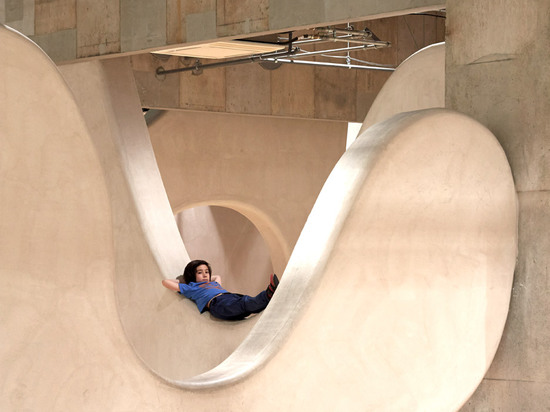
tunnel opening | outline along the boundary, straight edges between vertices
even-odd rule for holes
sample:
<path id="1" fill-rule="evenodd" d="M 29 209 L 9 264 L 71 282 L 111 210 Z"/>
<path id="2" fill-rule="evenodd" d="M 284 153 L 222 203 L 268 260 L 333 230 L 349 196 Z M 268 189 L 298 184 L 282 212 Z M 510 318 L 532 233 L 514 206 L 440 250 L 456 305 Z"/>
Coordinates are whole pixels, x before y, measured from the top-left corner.
<path id="1" fill-rule="evenodd" d="M 269 276 L 274 270 L 268 245 L 255 225 L 245 216 L 233 209 L 227 207 L 207 205 L 185 209 L 179 212 L 175 216 L 178 229 L 191 259 L 202 259 L 208 261 L 211 265 L 213 273 L 222 277 L 224 288 L 230 291 L 243 294 L 254 295 L 265 289 Z"/>

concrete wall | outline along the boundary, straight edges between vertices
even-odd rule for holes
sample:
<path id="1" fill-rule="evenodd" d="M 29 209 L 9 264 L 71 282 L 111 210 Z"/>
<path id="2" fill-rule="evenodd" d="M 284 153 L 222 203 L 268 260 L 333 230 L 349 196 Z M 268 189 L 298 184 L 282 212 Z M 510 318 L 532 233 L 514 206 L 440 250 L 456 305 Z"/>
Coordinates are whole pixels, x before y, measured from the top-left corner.
<path id="1" fill-rule="evenodd" d="M 514 1 L 504 2 L 499 1 L 449 0 L 448 5 L 446 70 L 447 74 L 446 98 L 447 106 L 465 113 L 477 119 L 491 129 L 503 146 L 512 168 L 520 205 L 519 255 L 507 324 L 496 358 L 481 385 L 463 409 L 467 411 L 491 410 L 508 411 L 541 411 L 550 409 L 550 287 L 548 268 L 550 264 L 550 191 L 550 139 L 550 101 L 548 97 L 550 92 L 549 57 L 550 3 L 545 0 Z"/>
<path id="2" fill-rule="evenodd" d="M 56 63 L 88 58 L 112 56 L 122 53 L 131 54 L 142 106 L 152 108 L 175 108 L 222 112 L 339 120 L 361 122 L 390 72 L 286 65 L 274 71 L 263 70 L 256 63 L 206 71 L 199 77 L 189 73 L 171 74 L 161 81 L 154 75 L 157 68 L 173 69 L 191 64 L 193 59 L 183 61 L 176 57 L 159 59 L 148 52 L 158 46 L 220 38 L 262 34 L 277 28 L 283 30 L 306 24 L 313 26 L 326 25 L 336 21 L 353 22 L 356 29 L 360 30 L 367 26 L 380 38 L 393 44 L 390 48 L 352 53 L 354 58 L 397 66 L 407 57 L 424 46 L 444 40 L 444 19 L 425 15 L 396 16 L 420 10 L 437 9 L 442 6 L 427 0 L 413 2 L 404 9 L 392 3 L 358 2 L 348 4 L 349 8 L 337 6 L 338 2 L 326 1 L 325 9 L 303 2 L 292 5 L 293 13 L 285 12 L 286 2 L 242 2 L 237 5 L 230 1 L 198 2 L 175 0 L 137 1 L 87 1 L 59 0 L 46 2 L 30 0 L 19 2 L 0 0 L 0 20 L 29 35 Z M 308 50 L 333 47 L 333 43 L 304 49 Z M 328 60 L 318 56 L 317 60 Z"/>
<path id="3" fill-rule="evenodd" d="M 345 22 L 403 13 L 404 8 L 400 1 L 381 2 L 373 0 L 366 1 L 354 0 L 342 8 L 339 1 L 325 0 L 322 5 L 312 0 L 295 3 L 277 0 L 262 0 L 239 2 L 229 0 L 196 2 L 191 0 L 56 0 L 50 1 L 30 0 L 20 1 L 0 0 L 0 22 L 18 29 L 38 43 L 55 61 L 59 61 L 124 52 L 134 52 L 179 43 L 203 41 L 218 38 L 247 35 L 305 25 L 309 26 L 327 22 Z M 408 1 L 405 9 L 409 11 L 434 10 L 444 7 L 444 0 L 415 0 Z"/>

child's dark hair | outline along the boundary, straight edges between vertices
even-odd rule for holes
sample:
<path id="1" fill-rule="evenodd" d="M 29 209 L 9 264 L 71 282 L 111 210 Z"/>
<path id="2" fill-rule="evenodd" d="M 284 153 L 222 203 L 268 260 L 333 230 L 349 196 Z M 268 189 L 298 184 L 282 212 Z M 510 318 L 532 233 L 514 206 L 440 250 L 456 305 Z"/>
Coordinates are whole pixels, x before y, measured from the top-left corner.
<path id="1" fill-rule="evenodd" d="M 203 260 L 193 260 L 187 264 L 182 275 L 178 276 L 177 278 L 180 283 L 184 283 L 188 284 L 191 282 L 196 282 L 196 270 L 198 266 L 203 265 L 207 265 L 210 275 L 210 280 L 212 272 L 211 267 L 209 263 Z"/>

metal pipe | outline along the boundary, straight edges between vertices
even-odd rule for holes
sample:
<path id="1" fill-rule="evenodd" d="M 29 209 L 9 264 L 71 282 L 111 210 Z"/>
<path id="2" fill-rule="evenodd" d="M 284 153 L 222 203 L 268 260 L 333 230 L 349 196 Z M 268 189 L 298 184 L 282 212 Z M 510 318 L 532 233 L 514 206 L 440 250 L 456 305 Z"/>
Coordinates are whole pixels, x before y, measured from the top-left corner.
<path id="1" fill-rule="evenodd" d="M 364 49 L 368 48 L 368 45 L 364 45 L 360 46 L 354 46 L 334 49 L 315 51 L 311 52 L 303 51 L 303 53 L 293 55 L 293 59 L 296 58 L 308 57 L 314 55 L 330 53 L 339 52 L 351 51 Z"/>
<path id="2" fill-rule="evenodd" d="M 358 31 L 343 29 L 330 29 L 318 29 L 316 35 L 325 41 L 339 41 L 356 43 L 365 44 L 370 44 L 376 46 L 385 47 L 389 47 L 391 43 L 379 40 L 371 31 Z"/>
<path id="3" fill-rule="evenodd" d="M 392 44 L 389 42 L 373 40 L 361 40 L 352 38 L 334 37 L 325 36 L 321 36 L 321 40 L 322 39 L 326 41 L 337 42 L 341 42 L 356 43 L 381 47 L 388 47 Z"/>
<path id="4" fill-rule="evenodd" d="M 329 28 L 319 28 L 321 29 L 316 29 L 317 33 L 322 36 L 335 36 L 337 35 L 362 37 L 360 38 L 368 39 L 379 40 L 370 30 L 360 31 L 347 29 Z"/>
<path id="5" fill-rule="evenodd" d="M 323 42 L 323 41 L 320 37 L 316 36 L 317 37 L 312 37 L 305 39 L 299 39 L 293 42 L 294 45 L 306 44 Z"/>
<path id="6" fill-rule="evenodd" d="M 204 69 L 211 68 L 215 68 L 236 65 L 265 60 L 264 56 L 271 58 L 286 57 L 294 55 L 299 49 L 296 48 L 289 51 L 272 53 L 264 55 L 254 55 L 239 59 L 220 62 L 216 63 L 202 64 L 197 59 L 197 63 L 193 66 L 181 68 L 166 70 L 162 67 L 158 67 L 156 71 L 156 75 L 161 76 L 168 74 L 183 72 L 188 71 L 193 71 L 199 73 Z"/>
<path id="7" fill-rule="evenodd" d="M 248 63 L 267 61 L 274 62 L 316 65 L 321 66 L 361 69 L 389 71 L 395 70 L 394 68 L 388 67 L 370 66 L 349 64 L 344 64 L 325 62 L 294 60 L 299 58 L 322 54 L 346 51 L 351 50 L 359 50 L 368 48 L 369 44 L 364 44 L 360 46 L 351 46 L 346 48 L 342 48 L 318 51 L 310 52 L 305 52 L 302 54 L 295 54 L 301 49 L 295 48 L 282 52 L 278 52 L 261 55 L 254 55 L 239 59 L 207 64 L 201 64 L 198 59 L 195 65 L 187 67 L 168 70 L 165 70 L 162 66 L 157 68 L 156 73 L 157 76 L 164 76 L 168 74 L 190 71 L 194 74 L 198 74 L 202 73 L 203 69 L 216 68 L 243 64 Z M 288 57 L 292 57 L 292 59 L 285 59 Z"/>
<path id="8" fill-rule="evenodd" d="M 295 61 L 290 59 L 271 59 L 264 59 L 269 61 L 285 63 L 324 66 L 344 68 L 348 68 L 372 70 L 391 71 L 395 71 L 395 68 L 390 67 L 370 66 L 348 64 L 332 63 L 328 62 L 308 61 L 299 60 Z"/>
<path id="9" fill-rule="evenodd" d="M 166 70 L 161 66 L 157 68 L 156 73 L 158 75 L 164 75 L 176 73 L 189 71 L 200 72 L 204 69 L 222 67 L 236 65 L 248 63 L 256 61 L 255 55 L 247 58 L 229 61 L 220 62 L 218 63 L 202 64 L 199 62 L 192 66 L 181 68 Z"/>

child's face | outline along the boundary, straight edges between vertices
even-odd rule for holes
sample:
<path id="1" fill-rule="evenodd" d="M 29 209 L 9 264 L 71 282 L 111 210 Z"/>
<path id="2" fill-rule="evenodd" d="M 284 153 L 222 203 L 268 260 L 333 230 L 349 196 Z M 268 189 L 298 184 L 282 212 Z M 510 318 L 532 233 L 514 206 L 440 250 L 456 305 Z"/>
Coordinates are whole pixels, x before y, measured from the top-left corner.
<path id="1" fill-rule="evenodd" d="M 197 284 L 199 282 L 210 281 L 210 272 L 208 268 L 208 266 L 203 264 L 204 265 L 199 265 L 196 269 L 196 280 Z"/>

